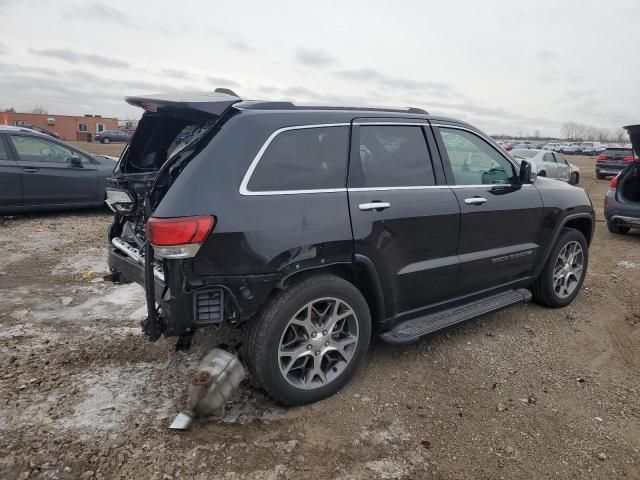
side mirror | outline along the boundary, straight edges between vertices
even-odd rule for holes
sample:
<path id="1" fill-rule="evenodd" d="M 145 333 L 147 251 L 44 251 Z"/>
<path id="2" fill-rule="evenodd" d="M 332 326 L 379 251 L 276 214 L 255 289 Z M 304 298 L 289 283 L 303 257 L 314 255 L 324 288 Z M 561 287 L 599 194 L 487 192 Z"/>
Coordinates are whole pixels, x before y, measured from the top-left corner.
<path id="1" fill-rule="evenodd" d="M 76 167 L 82 167 L 82 162 L 80 158 L 76 156 L 73 156 L 69 159 L 71 166 Z"/>
<path id="2" fill-rule="evenodd" d="M 527 160 L 522 160 L 520 164 L 520 168 L 519 177 L 520 183 L 525 184 L 530 184 L 534 183 L 534 182 L 537 177 L 537 167 L 534 163 L 526 161 Z"/>

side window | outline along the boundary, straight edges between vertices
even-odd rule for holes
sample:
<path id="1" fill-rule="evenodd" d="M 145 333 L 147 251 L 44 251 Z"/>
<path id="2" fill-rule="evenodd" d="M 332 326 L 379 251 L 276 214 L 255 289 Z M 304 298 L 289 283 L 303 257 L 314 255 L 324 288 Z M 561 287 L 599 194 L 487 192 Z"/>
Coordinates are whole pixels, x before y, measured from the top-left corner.
<path id="1" fill-rule="evenodd" d="M 371 126 L 361 125 L 359 129 L 359 158 L 353 159 L 350 170 L 350 187 L 393 187 L 416 186 L 431 186 L 435 184 L 434 173 L 428 148 L 421 126 Z"/>
<path id="2" fill-rule="evenodd" d="M 20 160 L 37 162 L 64 163 L 68 161 L 73 156 L 79 156 L 82 160 L 84 164 L 89 162 L 83 155 L 77 155 L 71 150 L 53 142 L 34 137 L 19 135 L 11 135 L 9 138 L 14 146 Z"/>
<path id="3" fill-rule="evenodd" d="M 555 157 L 557 163 L 560 164 L 568 165 L 568 162 L 567 162 L 565 157 L 562 155 L 558 153 L 554 153 L 554 157 Z"/>
<path id="4" fill-rule="evenodd" d="M 479 137 L 467 131 L 443 127 L 439 129 L 451 166 L 456 185 L 508 184 L 515 180 L 515 171 L 512 164 L 489 144 Z"/>
<path id="5" fill-rule="evenodd" d="M 273 139 L 259 160 L 247 186 L 248 190 L 254 192 L 311 190 L 344 188 L 348 150 L 348 126 L 320 127 L 295 129 L 283 131 Z"/>
<path id="6" fill-rule="evenodd" d="M 8 153 L 5 147 L 4 142 L 1 135 L 0 136 L 0 160 L 8 160 L 9 158 Z"/>
<path id="7" fill-rule="evenodd" d="M 545 153 L 543 159 L 546 162 L 555 162 L 554 156 L 550 153 Z"/>

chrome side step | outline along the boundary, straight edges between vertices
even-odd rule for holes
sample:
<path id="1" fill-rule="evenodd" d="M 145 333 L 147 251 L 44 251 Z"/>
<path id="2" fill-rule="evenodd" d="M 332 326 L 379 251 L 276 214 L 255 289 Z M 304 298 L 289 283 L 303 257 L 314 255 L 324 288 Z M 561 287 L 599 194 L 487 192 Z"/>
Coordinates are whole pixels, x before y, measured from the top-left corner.
<path id="1" fill-rule="evenodd" d="M 144 254 L 140 250 L 133 247 L 129 244 L 123 241 L 118 237 L 116 237 L 111 240 L 112 245 L 132 259 L 138 263 L 144 268 Z M 158 265 L 154 265 L 154 276 L 163 282 L 164 282 L 164 274 L 161 267 Z"/>
<path id="2" fill-rule="evenodd" d="M 422 337 L 436 331 L 487 313 L 498 310 L 516 304 L 529 302 L 533 296 L 528 289 L 518 289 L 504 292 L 484 298 L 462 305 L 403 322 L 398 325 L 393 329 L 380 335 L 381 340 L 391 344 L 408 344 L 416 342 Z"/>

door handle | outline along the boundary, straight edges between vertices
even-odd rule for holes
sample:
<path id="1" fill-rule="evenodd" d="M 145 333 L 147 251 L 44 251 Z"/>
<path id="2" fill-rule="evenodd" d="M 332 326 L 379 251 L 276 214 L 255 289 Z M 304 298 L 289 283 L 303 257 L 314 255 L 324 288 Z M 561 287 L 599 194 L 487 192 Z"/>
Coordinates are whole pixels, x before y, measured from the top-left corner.
<path id="1" fill-rule="evenodd" d="M 21 169 L 22 172 L 27 173 L 35 173 L 39 172 L 39 168 L 25 167 Z"/>
<path id="2" fill-rule="evenodd" d="M 375 202 L 359 204 L 359 210 L 364 211 L 381 211 L 390 207 L 392 205 L 391 204 L 387 202 L 373 201 Z"/>
<path id="3" fill-rule="evenodd" d="M 480 205 L 488 201 L 486 200 L 488 199 L 481 197 L 470 197 L 472 198 L 467 198 L 464 200 L 465 204 L 470 205 Z"/>

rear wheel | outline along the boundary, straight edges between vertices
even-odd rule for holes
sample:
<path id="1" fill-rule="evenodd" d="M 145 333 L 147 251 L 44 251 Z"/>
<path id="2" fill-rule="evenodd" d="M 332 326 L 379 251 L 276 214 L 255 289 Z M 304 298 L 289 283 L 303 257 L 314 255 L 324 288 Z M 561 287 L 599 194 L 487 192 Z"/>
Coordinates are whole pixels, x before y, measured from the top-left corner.
<path id="1" fill-rule="evenodd" d="M 546 306 L 554 308 L 563 307 L 571 303 L 578 294 L 584 281 L 588 264 L 588 247 L 585 237 L 580 231 L 568 228 L 562 231 L 540 275 L 533 286 L 533 296 L 536 301 Z"/>
<path id="2" fill-rule="evenodd" d="M 365 299 L 354 285 L 341 278 L 329 275 L 322 275 L 304 280 L 278 295 L 265 309 L 263 313 L 252 321 L 246 333 L 244 349 L 247 365 L 255 383 L 261 386 L 278 402 L 289 405 L 297 405 L 318 401 L 335 393 L 350 380 L 365 357 L 371 339 L 371 321 L 369 309 Z"/>
<path id="3" fill-rule="evenodd" d="M 630 231 L 630 227 L 627 227 L 616 224 L 616 223 L 609 220 L 607 223 L 608 231 L 614 234 L 626 234 Z"/>
<path id="4" fill-rule="evenodd" d="M 103 144 L 109 144 L 110 142 L 110 138 L 106 137 L 103 137 L 105 138 L 101 138 L 103 139 L 101 140 Z"/>
<path id="5" fill-rule="evenodd" d="M 538 176 L 545 177 L 546 177 L 546 172 L 544 171 L 540 171 L 538 174 Z"/>
<path id="6" fill-rule="evenodd" d="M 604 175 L 600 173 L 596 173 L 596 178 L 600 180 L 605 179 L 605 175 Z"/>

